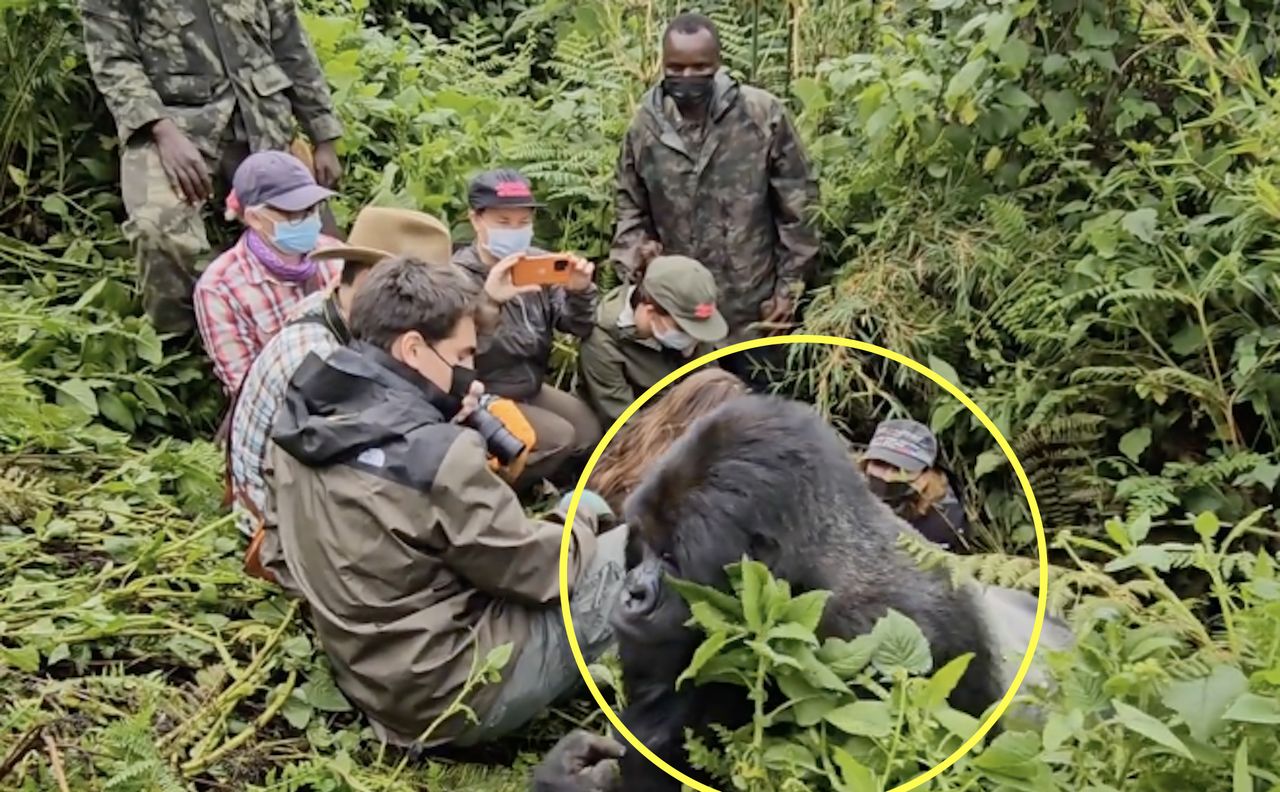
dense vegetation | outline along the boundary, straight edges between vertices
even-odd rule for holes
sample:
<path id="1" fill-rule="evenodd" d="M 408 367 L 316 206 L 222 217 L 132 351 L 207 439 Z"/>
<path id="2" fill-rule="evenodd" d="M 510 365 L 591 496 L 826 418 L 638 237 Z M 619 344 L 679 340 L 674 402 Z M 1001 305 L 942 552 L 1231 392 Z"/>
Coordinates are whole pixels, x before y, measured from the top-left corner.
<path id="1" fill-rule="evenodd" d="M 1015 726 L 931 783 L 933 789 L 1280 791 L 1280 585 L 1276 578 L 1280 357 L 1280 101 L 1274 81 L 1280 13 L 1266 0 L 989 0 L 808 3 L 797 0 L 723 0 L 701 4 L 719 21 L 732 69 L 789 99 L 820 176 L 824 272 L 806 314 L 806 330 L 872 340 L 925 362 L 966 389 L 1012 441 L 1036 488 L 1056 563 L 1050 600 L 1080 631 L 1081 647 L 1052 661 L 1058 690 L 1032 696 L 1047 722 Z M 513 749 L 529 751 L 509 770 L 441 763 L 407 767 L 374 749 L 292 605 L 239 572 L 239 537 L 220 510 L 222 458 L 208 440 L 223 407 L 198 351 L 160 338 L 139 318 L 121 220 L 113 129 L 84 69 L 76 11 L 70 0 L 21 0 L 0 6 L 0 583 L 0 788 L 41 789 L 245 789 L 524 788 L 523 763 L 573 720 L 603 723 L 588 707 L 552 715 Z M 440 212 L 464 235 L 463 184 L 472 171 L 499 161 L 523 167 L 550 201 L 539 236 L 602 258 L 609 241 L 615 149 L 640 93 L 658 76 L 657 35 L 679 4 L 665 0 L 304 0 L 307 22 L 348 128 L 340 221 L 370 200 Z M 757 608 L 773 584 L 745 571 L 741 601 L 701 621 L 723 652 L 706 652 L 698 675 L 754 682 L 761 671 L 786 683 L 797 704 L 785 713 L 764 713 L 721 754 L 700 756 L 736 789 L 885 789 L 945 757 L 974 727 L 934 704 L 955 669 L 920 680 L 922 648 L 898 622 L 857 647 L 815 644 L 807 605 Z M 798 348 L 786 388 L 817 403 L 856 437 L 892 410 L 927 418 L 938 431 L 990 554 L 957 561 L 919 555 L 1010 586 L 1035 587 L 1028 506 L 992 438 L 940 390 L 894 365 L 834 348 Z M 851 681 L 880 689 L 879 700 L 855 701 Z M 557 350 L 567 377 L 572 347 Z"/>

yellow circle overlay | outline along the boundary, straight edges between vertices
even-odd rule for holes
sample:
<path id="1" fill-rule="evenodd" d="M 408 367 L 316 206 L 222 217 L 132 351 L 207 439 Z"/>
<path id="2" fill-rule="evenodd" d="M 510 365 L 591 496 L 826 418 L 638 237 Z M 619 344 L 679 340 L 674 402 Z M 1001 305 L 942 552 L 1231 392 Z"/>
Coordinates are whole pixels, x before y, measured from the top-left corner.
<path id="1" fill-rule="evenodd" d="M 1028 672 L 1042 631 L 1047 605 L 1048 573 L 1046 539 L 1040 513 L 1030 483 L 1015 453 L 998 428 L 976 403 L 951 382 L 923 364 L 891 350 L 867 343 L 836 336 L 795 334 L 754 339 L 721 348 L 689 362 L 667 375 L 633 402 L 611 426 L 595 449 L 573 493 L 565 520 L 558 569 L 561 608 L 569 644 L 577 666 L 593 697 L 612 724 L 631 746 L 672 777 L 700 792 L 720 792 L 689 777 L 660 758 L 634 736 L 605 700 L 590 674 L 575 635 L 567 585 L 570 538 L 576 511 L 587 481 L 604 450 L 624 424 L 655 395 L 685 375 L 704 365 L 727 355 L 768 346 L 791 344 L 823 344 L 848 348 L 876 354 L 904 365 L 927 377 L 960 401 L 992 434 L 1014 470 L 1029 505 L 1036 535 L 1039 565 L 1039 591 L 1036 615 L 1029 645 L 1013 682 L 996 708 L 974 735 L 938 765 L 887 792 L 908 792 L 940 775 L 972 749 L 1006 712 Z"/>

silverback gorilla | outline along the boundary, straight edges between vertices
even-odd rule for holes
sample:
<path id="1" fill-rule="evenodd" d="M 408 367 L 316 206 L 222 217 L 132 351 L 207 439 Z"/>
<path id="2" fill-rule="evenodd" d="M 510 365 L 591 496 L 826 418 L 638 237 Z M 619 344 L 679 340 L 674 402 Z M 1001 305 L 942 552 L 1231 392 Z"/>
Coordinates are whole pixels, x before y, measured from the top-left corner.
<path id="1" fill-rule="evenodd" d="M 773 396 L 749 395 L 733 399 L 694 423 L 657 463 L 624 503 L 624 516 L 639 546 L 627 563 L 631 567 L 614 622 L 629 705 L 621 717 L 635 736 L 670 764 L 709 784 L 688 765 L 683 745 L 686 727 L 705 735 L 708 723 L 736 727 L 748 721 L 751 709 L 743 690 L 722 685 L 674 687 L 703 636 L 685 625 L 690 615 L 684 599 L 663 584 L 663 574 L 729 590 L 725 567 L 746 555 L 767 565 L 775 576 L 787 580 L 796 594 L 821 588 L 832 592 L 819 627 L 822 637 L 850 638 L 866 632 L 892 607 L 915 620 L 930 641 L 935 668 L 968 651 L 975 656 L 952 696 L 951 705 L 978 718 L 1001 694 L 989 630 L 981 617 L 974 590 L 954 588 L 944 572 L 925 573 L 895 546 L 898 535 L 910 527 L 873 495 L 838 434 L 810 406 Z M 681 785 L 634 750 L 621 758 L 622 787 L 626 792 L 678 790 Z"/>

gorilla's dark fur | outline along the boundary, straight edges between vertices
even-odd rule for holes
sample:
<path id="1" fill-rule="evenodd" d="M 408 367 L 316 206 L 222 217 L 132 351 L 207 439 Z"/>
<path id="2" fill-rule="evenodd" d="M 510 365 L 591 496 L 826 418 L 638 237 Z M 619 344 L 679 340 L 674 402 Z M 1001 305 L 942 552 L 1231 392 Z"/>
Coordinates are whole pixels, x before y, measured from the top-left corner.
<path id="1" fill-rule="evenodd" d="M 968 651 L 976 655 L 951 699 L 952 705 L 977 717 L 1000 696 L 994 654 L 972 590 L 953 588 L 945 573 L 923 573 L 895 544 L 900 532 L 912 529 L 872 494 L 838 434 L 809 406 L 772 396 L 750 395 L 733 399 L 694 423 L 653 468 L 624 504 L 625 519 L 639 541 L 629 552 L 626 590 L 614 618 L 629 705 L 621 717 L 630 730 L 655 753 L 690 776 L 701 777 L 688 766 L 683 745 L 686 726 L 702 734 L 710 722 L 735 727 L 748 721 L 751 709 L 743 689 L 719 685 L 673 687 L 703 636 L 685 626 L 690 611 L 678 594 L 661 584 L 661 573 L 730 590 L 724 568 L 745 555 L 765 563 L 776 577 L 789 581 L 794 594 L 821 588 L 832 592 L 820 626 L 821 635 L 849 638 L 869 631 L 891 607 L 914 619 L 931 642 L 935 668 Z M 634 750 L 622 757 L 622 786 L 627 791 L 678 790 L 681 786 Z"/>

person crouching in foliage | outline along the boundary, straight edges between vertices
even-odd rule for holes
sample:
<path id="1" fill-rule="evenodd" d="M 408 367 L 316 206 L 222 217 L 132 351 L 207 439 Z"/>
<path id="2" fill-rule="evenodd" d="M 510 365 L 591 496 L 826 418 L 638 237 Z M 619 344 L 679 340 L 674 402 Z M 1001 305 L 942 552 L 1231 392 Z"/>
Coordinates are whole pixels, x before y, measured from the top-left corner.
<path id="1" fill-rule="evenodd" d="M 711 352 L 728 334 L 727 324 L 716 306 L 717 289 L 714 277 L 700 262 L 683 256 L 660 256 L 661 247 L 650 242 L 639 265 L 636 284 L 621 284 L 602 299 L 592 334 L 581 344 L 579 358 L 581 386 L 585 397 L 604 425 L 612 425 L 641 394 L 692 358 Z"/>
<path id="2" fill-rule="evenodd" d="M 403 746 L 473 745 L 502 737 L 523 725 L 581 682 L 563 631 L 557 576 L 564 510 L 556 522 L 529 519 L 511 487 L 489 465 L 485 436 L 473 429 L 485 415 L 477 400 L 485 390 L 475 377 L 476 316 L 482 304 L 481 289 L 458 268 L 399 258 L 378 263 L 354 299 L 349 322 L 353 340 L 324 359 L 311 356 L 293 377 L 275 429 L 270 497 L 281 550 L 294 584 L 304 598 L 340 689 L 367 715 L 380 740 Z M 577 635 L 587 657 L 597 657 L 613 639 L 608 616 L 621 595 L 627 528 L 622 525 L 596 537 L 598 521 L 608 510 L 581 504 L 573 526 L 567 576 Z M 480 686 L 466 700 L 480 721 L 472 725 L 462 712 L 443 720 L 424 740 L 424 732 L 458 697 L 474 664 L 494 649 L 509 644 L 514 650 L 498 684 Z"/>
<path id="3" fill-rule="evenodd" d="M 598 294 L 593 280 L 594 264 L 572 255 L 572 275 L 567 286 L 543 287 L 522 293 L 502 306 L 499 324 L 494 333 L 480 335 L 476 367 L 489 392 L 517 401 L 538 438 L 516 489 L 524 491 L 544 478 L 566 484 L 563 474 L 572 469 L 571 461 L 586 458 L 599 440 L 602 431 L 594 414 L 581 400 L 546 383 L 555 330 L 583 339 L 591 332 Z M 499 170 L 480 174 L 470 184 L 468 199 L 476 241 L 456 252 L 452 260 L 478 283 L 485 281 L 491 269 L 516 257 L 546 253 L 532 244 L 535 209 L 542 205 L 534 199 L 528 180 L 517 171 Z"/>
<path id="4" fill-rule="evenodd" d="M 621 514 L 623 502 L 649 469 L 688 428 L 694 421 L 735 397 L 748 393 L 747 384 L 735 375 L 719 368 L 704 368 L 686 376 L 664 393 L 656 404 L 648 406 L 630 419 L 605 449 L 588 479 L 588 488 L 604 499 L 615 513 Z"/>
<path id="5" fill-rule="evenodd" d="M 926 538 L 954 552 L 963 552 L 969 549 L 967 517 L 945 470 L 935 464 L 937 456 L 937 439 L 927 426 L 912 420 L 887 420 L 879 424 L 867 449 L 859 461 L 859 465 L 868 478 L 869 487 L 900 516 L 909 522 Z"/>

